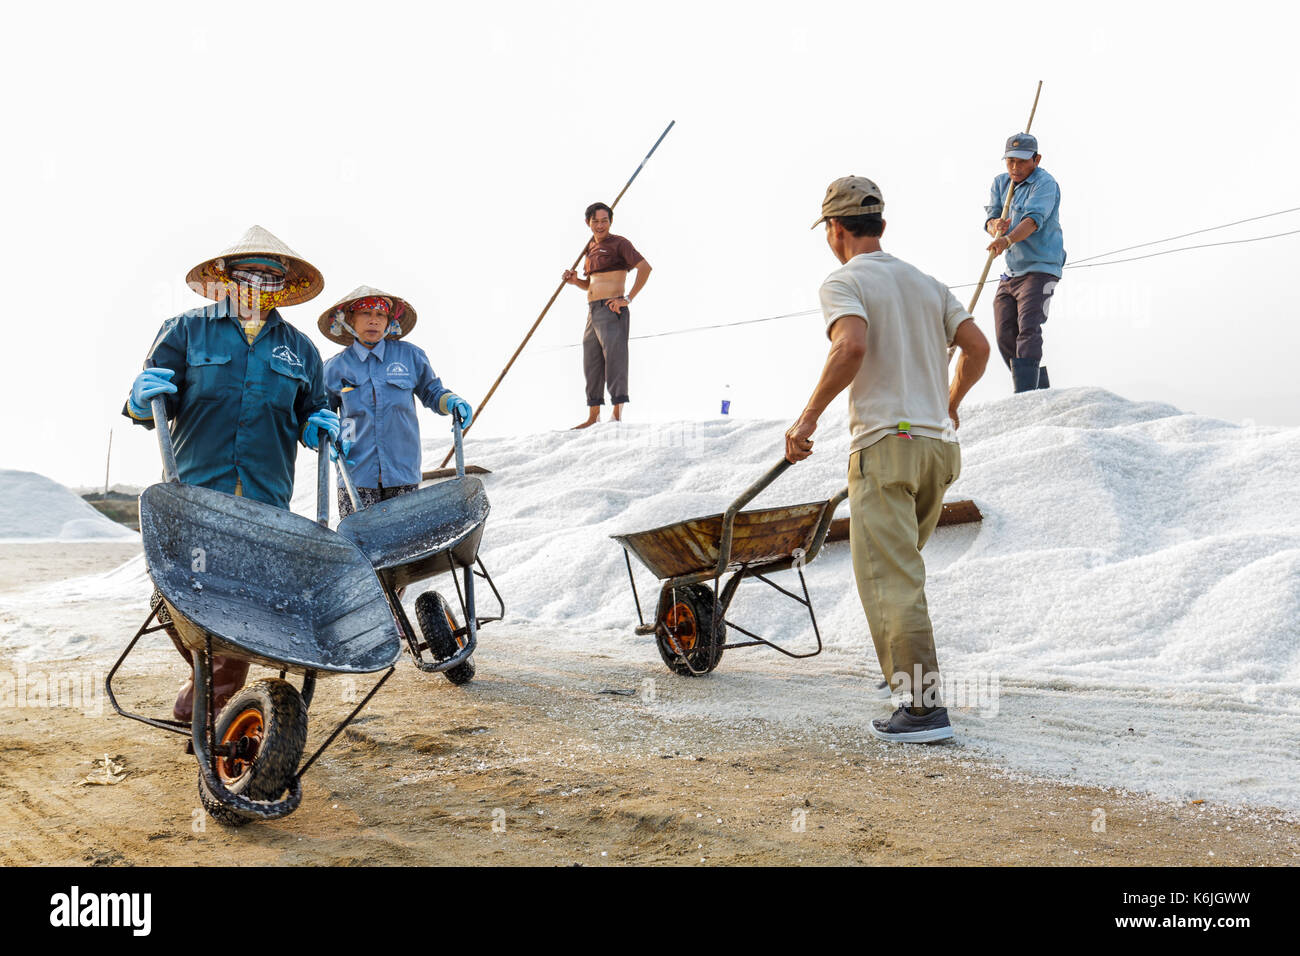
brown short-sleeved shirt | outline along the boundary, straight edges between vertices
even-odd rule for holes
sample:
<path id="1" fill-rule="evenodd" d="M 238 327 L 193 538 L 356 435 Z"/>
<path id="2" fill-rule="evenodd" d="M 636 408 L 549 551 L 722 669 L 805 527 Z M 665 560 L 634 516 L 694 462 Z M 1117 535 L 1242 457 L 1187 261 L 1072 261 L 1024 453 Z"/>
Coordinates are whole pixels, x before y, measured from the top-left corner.
<path id="1" fill-rule="evenodd" d="M 638 252 L 629 240 L 621 236 L 610 234 L 601 243 L 594 245 L 589 242 L 584 271 L 584 275 L 620 270 L 625 271 L 634 268 L 643 260 L 643 256 Z"/>

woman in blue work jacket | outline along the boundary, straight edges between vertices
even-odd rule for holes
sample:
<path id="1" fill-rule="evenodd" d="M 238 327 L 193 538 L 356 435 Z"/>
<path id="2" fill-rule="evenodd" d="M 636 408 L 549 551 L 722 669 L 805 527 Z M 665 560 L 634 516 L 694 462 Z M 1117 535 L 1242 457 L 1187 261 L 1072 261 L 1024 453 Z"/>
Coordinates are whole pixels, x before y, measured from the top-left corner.
<path id="1" fill-rule="evenodd" d="M 405 299 L 362 285 L 321 315 L 318 325 L 323 335 L 346 348 L 324 363 L 324 381 L 330 405 L 340 415 L 343 440 L 353 441 L 348 456 L 351 474 L 362 508 L 413 491 L 421 481 L 421 450 L 415 400 L 440 414 L 456 414 L 464 428 L 469 425 L 473 415 L 470 404 L 444 387 L 421 348 L 403 340 L 416 323 L 416 312 Z M 344 518 L 355 509 L 341 484 L 338 490 L 339 515 Z"/>
<path id="2" fill-rule="evenodd" d="M 320 272 L 267 230 L 253 225 L 237 243 L 191 269 L 185 280 L 192 290 L 215 302 L 167 320 L 161 327 L 123 408 L 123 415 L 148 429 L 154 428 L 151 399 L 162 396 L 170 424 L 180 481 L 256 500 L 284 509 L 289 509 L 298 441 L 316 449 L 321 430 L 338 439 L 338 416 L 327 407 L 320 355 L 308 337 L 283 320 L 276 308 L 309 301 L 324 287 Z M 212 673 L 214 705 L 217 710 L 245 684 L 249 662 L 213 654 Z M 193 711 L 193 675 L 178 694 L 173 713 L 177 720 L 190 722 Z M 187 660 L 192 660 L 171 623 L 158 590 L 152 601 L 175 646 Z"/>

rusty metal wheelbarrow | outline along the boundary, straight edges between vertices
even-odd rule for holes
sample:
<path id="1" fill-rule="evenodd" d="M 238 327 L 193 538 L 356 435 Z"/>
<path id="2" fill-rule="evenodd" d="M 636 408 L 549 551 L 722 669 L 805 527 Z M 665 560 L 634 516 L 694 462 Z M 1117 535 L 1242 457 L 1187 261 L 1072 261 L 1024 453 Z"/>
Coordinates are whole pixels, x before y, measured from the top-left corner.
<path id="1" fill-rule="evenodd" d="M 820 553 L 836 509 L 848 496 L 847 487 L 828 500 L 750 511 L 741 510 L 792 464 L 783 458 L 720 514 L 691 519 L 645 531 L 611 536 L 622 545 L 638 616 L 637 634 L 654 634 L 661 658 L 672 672 L 696 677 L 716 669 L 725 650 L 765 645 L 793 658 L 807 658 L 822 652 L 822 641 L 801 568 Z M 725 616 L 742 580 L 753 577 L 807 608 L 816 639 L 816 650 L 802 653 L 793 652 L 730 621 Z M 628 553 L 634 554 L 662 583 L 654 620 L 645 622 Z M 789 568 L 797 571 L 803 597 L 775 584 L 766 576 Z M 727 627 L 750 639 L 736 643 L 726 643 Z"/>
<path id="2" fill-rule="evenodd" d="M 337 463 L 344 486 L 356 510 L 338 523 L 337 532 L 357 545 L 375 569 L 415 664 L 421 671 L 442 673 L 454 684 L 465 684 L 476 674 L 472 655 L 476 647 L 479 626 L 502 618 L 505 603 L 477 553 L 490 507 L 482 481 L 465 473 L 460 422 L 453 413 L 452 424 L 457 476 L 363 508 L 345 461 L 340 455 Z M 401 590 L 413 582 L 450 572 L 465 625 L 459 625 L 447 601 L 436 591 L 425 592 L 415 600 L 419 632 L 413 626 L 401 602 Z M 496 615 L 478 616 L 475 597 L 475 576 L 485 580 L 499 604 Z M 433 660 L 425 660 L 422 652 L 427 650 Z"/>
<path id="3" fill-rule="evenodd" d="M 287 816 L 301 803 L 303 775 L 392 674 L 400 649 L 397 627 L 371 563 L 351 541 L 326 528 L 328 497 L 318 497 L 318 522 L 251 499 L 180 483 L 162 397 L 151 402 L 167 480 L 146 488 L 140 499 L 141 530 L 148 573 L 163 599 L 151 611 L 108 674 L 104 687 L 117 714 L 190 738 L 199 768 L 199 790 L 204 809 L 219 822 L 232 825 Z M 192 657 L 194 694 L 192 722 L 140 716 L 120 707 L 112 690 L 113 677 L 142 636 L 173 626 Z M 301 761 L 307 738 L 307 714 L 319 673 L 363 674 L 387 671 L 306 762 Z M 280 677 L 254 681 L 235 694 L 218 716 L 213 708 L 212 659 L 216 654 L 278 669 Z M 328 487 L 328 450 L 322 441 L 318 474 L 320 488 Z M 302 675 L 301 690 L 285 679 L 289 672 Z"/>

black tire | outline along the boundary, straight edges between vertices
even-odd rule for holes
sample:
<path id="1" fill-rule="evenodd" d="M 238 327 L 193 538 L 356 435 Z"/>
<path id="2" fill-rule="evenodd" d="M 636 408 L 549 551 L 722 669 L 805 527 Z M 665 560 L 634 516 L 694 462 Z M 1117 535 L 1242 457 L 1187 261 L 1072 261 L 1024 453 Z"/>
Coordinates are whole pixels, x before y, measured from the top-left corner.
<path id="1" fill-rule="evenodd" d="M 247 736 L 258 739 L 256 753 L 246 760 L 217 757 L 218 770 L 223 783 L 231 792 L 253 800 L 270 801 L 279 799 L 288 787 L 297 771 L 307 740 L 307 707 L 296 687 L 284 680 L 271 678 L 255 681 L 238 692 L 224 707 L 215 724 L 215 737 L 218 743 Z M 227 826 L 240 826 L 257 818 L 227 806 L 211 791 L 200 772 L 199 791 L 203 807 L 212 818 Z"/>
<path id="2" fill-rule="evenodd" d="M 415 606 L 418 623 L 427 647 L 436 660 L 444 660 L 454 655 L 463 647 L 463 639 L 458 639 L 454 633 L 459 626 L 448 604 L 439 593 L 430 590 L 417 597 Z M 472 656 L 460 664 L 442 673 L 454 685 L 464 685 L 475 677 L 475 666 Z"/>
<path id="3" fill-rule="evenodd" d="M 685 676 L 701 676 L 715 669 L 722 659 L 726 625 L 720 619 L 714 620 L 714 593 L 710 587 L 700 584 L 673 588 L 665 587 L 661 600 L 655 635 L 659 653 L 666 666 L 675 673 Z M 686 653 L 684 658 L 670 645 L 667 635 L 671 631 L 677 644 Z"/>

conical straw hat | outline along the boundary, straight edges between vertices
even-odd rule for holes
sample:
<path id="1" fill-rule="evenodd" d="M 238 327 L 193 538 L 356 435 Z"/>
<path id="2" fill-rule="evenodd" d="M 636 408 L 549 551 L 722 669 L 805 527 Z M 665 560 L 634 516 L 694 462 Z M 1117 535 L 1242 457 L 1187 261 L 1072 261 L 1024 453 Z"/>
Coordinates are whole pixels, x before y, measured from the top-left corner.
<path id="1" fill-rule="evenodd" d="M 344 346 L 350 346 L 353 341 L 352 333 L 342 324 L 346 320 L 351 304 L 360 299 L 372 296 L 383 296 L 393 302 L 393 312 L 390 317 L 400 324 L 400 333 L 392 337 L 401 338 L 408 334 L 416 323 L 417 317 L 416 312 L 406 300 L 376 288 L 362 285 L 353 290 L 333 306 L 321 314 L 317 326 L 323 334 L 332 341 Z"/>
<path id="2" fill-rule="evenodd" d="M 225 259 L 249 255 L 277 256 L 285 261 L 287 269 L 283 290 L 263 291 L 262 298 L 274 307 L 293 306 L 313 299 L 323 288 L 324 282 L 320 271 L 305 260 L 269 231 L 255 224 L 233 245 L 191 269 L 186 276 L 187 285 L 202 296 L 218 301 L 226 297 L 237 282 L 226 272 Z"/>

